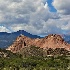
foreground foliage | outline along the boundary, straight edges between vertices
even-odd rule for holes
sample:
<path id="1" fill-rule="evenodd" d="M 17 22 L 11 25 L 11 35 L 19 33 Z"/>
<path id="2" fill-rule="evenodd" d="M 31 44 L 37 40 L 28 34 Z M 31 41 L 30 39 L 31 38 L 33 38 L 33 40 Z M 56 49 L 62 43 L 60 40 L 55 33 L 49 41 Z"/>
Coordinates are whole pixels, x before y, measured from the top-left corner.
<path id="1" fill-rule="evenodd" d="M 68 55 L 69 56 L 65 55 L 59 56 L 60 55 L 56 56 L 58 55 L 53 56 L 49 56 L 43 57 L 42 50 L 42 49 L 34 47 L 33 48 L 31 47 L 32 56 L 29 54 L 27 57 L 27 53 L 24 58 L 23 55 L 19 54 L 14 54 L 8 51 L 6 51 L 4 49 L 5 54 L 7 52 L 7 54 L 10 54 L 6 56 L 8 57 L 0 57 L 0 70 L 70 70 L 70 56 Z M 36 55 L 35 53 L 36 51 Z M 38 55 L 37 53 L 38 51 Z M 39 54 L 40 52 L 40 56 Z"/>

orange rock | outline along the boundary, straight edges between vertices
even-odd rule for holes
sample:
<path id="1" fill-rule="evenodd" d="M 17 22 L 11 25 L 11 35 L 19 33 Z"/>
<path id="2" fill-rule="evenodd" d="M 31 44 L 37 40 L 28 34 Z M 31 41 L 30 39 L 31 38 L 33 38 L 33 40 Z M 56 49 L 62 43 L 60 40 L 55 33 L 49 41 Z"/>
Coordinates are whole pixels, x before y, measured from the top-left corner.
<path id="1" fill-rule="evenodd" d="M 6 49 L 6 50 L 10 50 L 11 52 L 15 53 L 19 51 L 25 47 L 34 46 L 36 46 L 44 49 L 49 48 L 55 49 L 58 48 L 64 48 L 69 51 L 70 51 L 70 44 L 69 44 L 63 40 L 61 36 L 56 34 L 51 34 L 43 38 L 39 39 L 40 38 L 32 39 L 23 35 L 18 36 L 17 38 L 11 46 Z"/>

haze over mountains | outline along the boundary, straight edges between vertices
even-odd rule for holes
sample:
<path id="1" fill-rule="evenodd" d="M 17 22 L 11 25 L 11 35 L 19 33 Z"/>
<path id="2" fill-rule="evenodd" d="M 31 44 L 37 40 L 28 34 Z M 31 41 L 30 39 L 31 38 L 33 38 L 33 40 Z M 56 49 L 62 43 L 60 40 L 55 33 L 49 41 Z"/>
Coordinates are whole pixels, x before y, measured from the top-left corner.
<path id="1" fill-rule="evenodd" d="M 64 40 L 69 43 L 70 43 L 70 35 L 63 35 Z"/>

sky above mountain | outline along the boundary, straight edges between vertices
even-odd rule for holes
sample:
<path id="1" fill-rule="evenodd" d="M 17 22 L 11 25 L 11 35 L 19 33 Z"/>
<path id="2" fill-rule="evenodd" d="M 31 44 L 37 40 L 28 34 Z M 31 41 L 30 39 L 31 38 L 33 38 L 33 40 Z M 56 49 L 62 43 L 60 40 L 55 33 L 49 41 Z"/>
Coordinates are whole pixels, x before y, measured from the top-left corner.
<path id="1" fill-rule="evenodd" d="M 53 33 L 62 34 L 66 34 L 70 33 L 70 7 L 69 9 L 70 5 L 70 0 L 0 0 L 0 32 L 6 32 L 10 33 L 11 32 L 15 32 L 20 30 L 24 30 L 32 34 L 44 36 L 45 35 Z"/>

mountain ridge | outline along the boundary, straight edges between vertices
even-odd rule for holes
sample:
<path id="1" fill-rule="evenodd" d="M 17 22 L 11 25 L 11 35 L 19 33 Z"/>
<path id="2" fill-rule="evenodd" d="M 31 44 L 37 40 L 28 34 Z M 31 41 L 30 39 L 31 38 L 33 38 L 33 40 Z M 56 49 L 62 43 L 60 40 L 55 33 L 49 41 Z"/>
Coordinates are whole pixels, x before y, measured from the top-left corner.
<path id="1" fill-rule="evenodd" d="M 33 35 L 23 30 L 19 30 L 19 31 L 11 33 L 4 32 L 0 32 L 0 48 L 6 48 L 11 45 L 20 34 L 22 34 L 28 37 L 33 38 L 44 38 L 36 35 Z M 62 35 L 63 39 L 68 43 L 70 43 L 70 35 Z"/>
<path id="2" fill-rule="evenodd" d="M 60 48 L 64 48 L 69 51 L 70 51 L 70 44 L 69 44 L 66 42 L 64 40 L 60 35 L 55 34 L 51 34 L 45 37 L 40 39 L 41 38 L 35 38 L 37 39 L 30 38 L 23 35 L 18 36 L 12 45 L 7 48 L 7 50 L 11 50 L 10 51 L 15 53 L 19 51 L 25 47 L 35 46 L 38 47 L 45 49 L 52 48 L 53 49 Z"/>
<path id="3" fill-rule="evenodd" d="M 11 33 L 4 32 L 0 32 L 0 48 L 5 48 L 11 45 L 14 41 L 20 34 L 24 34 L 24 35 L 29 37 L 32 38 L 42 38 L 40 36 L 34 35 L 31 34 L 23 30 L 19 30 L 19 31 Z"/>

